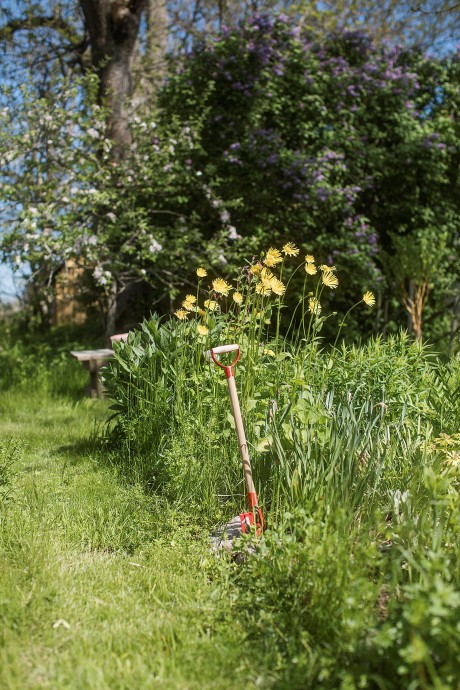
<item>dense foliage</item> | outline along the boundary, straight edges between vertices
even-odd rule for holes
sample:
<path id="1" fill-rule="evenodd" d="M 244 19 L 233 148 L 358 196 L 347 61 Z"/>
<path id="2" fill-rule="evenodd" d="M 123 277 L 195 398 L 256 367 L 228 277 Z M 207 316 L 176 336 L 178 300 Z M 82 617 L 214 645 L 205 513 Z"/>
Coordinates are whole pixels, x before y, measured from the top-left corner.
<path id="1" fill-rule="evenodd" d="M 263 15 L 204 43 L 171 69 L 159 111 L 148 107 L 131 121 L 133 145 L 128 157 L 114 164 L 103 110 L 93 102 L 98 80 L 91 74 L 72 86 L 62 81 L 46 97 L 28 102 L 26 87 L 16 109 L 10 89 L 11 107 L 3 109 L 0 139 L 4 177 L 2 214 L 8 229 L 2 240 L 2 256 L 14 265 L 31 264 L 41 297 L 52 294 L 54 278 L 67 258 L 75 260 L 87 270 L 87 300 L 93 302 L 97 294 L 104 309 L 132 284 L 152 286 L 143 309 L 154 303 L 161 312 L 171 310 L 178 292 L 191 279 L 191 263 L 203 262 L 211 270 L 231 269 L 257 248 L 277 238 L 296 241 L 307 251 L 314 247 L 323 260 L 337 261 L 347 287 L 333 307 L 342 310 L 355 291 L 372 287 L 377 293 L 379 313 L 367 332 L 380 323 L 391 329 L 405 322 L 420 336 L 426 314 L 428 334 L 437 338 L 455 331 L 458 305 L 452 306 L 458 277 L 458 124 L 454 117 L 459 102 L 457 57 L 439 60 L 416 51 L 375 45 L 364 34 L 342 32 L 319 41 L 301 32 L 282 15 L 275 19 Z"/>
<path id="2" fill-rule="evenodd" d="M 204 112 L 200 147 L 190 157 L 190 162 L 207 183 L 206 196 L 213 198 L 213 214 L 203 208 L 202 215 L 210 234 L 220 225 L 227 229 L 237 256 L 240 252 L 238 234 L 253 248 L 262 236 L 266 242 L 275 238 L 291 239 L 335 261 L 340 255 L 340 267 L 351 289 L 375 285 L 383 300 L 393 297 L 400 303 L 409 282 L 436 287 L 440 305 L 458 278 L 455 259 L 458 249 L 458 127 L 454 114 L 458 106 L 458 60 L 439 61 L 416 51 L 374 45 L 367 36 L 358 32 L 336 34 L 318 44 L 283 18 L 256 17 L 244 26 L 200 47 L 171 80 L 162 100 L 167 112 L 191 121 L 198 112 Z"/>

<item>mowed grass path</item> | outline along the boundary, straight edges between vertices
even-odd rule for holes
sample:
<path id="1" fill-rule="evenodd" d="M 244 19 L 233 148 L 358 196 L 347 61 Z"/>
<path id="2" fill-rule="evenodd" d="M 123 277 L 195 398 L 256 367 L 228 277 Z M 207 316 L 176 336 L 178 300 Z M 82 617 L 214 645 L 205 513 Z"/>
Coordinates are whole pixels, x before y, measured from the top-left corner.
<path id="1" fill-rule="evenodd" d="M 7 689 L 51 688 L 107 690 L 153 688 L 246 688 L 271 686 L 270 674 L 252 674 L 250 654 L 243 654 L 242 633 L 227 614 L 222 572 L 209 550 L 206 529 L 195 526 L 137 486 L 124 482 L 93 440 L 96 428 L 107 416 L 106 403 L 100 401 L 56 399 L 25 391 L 17 394 L 3 393 L 0 399 L 0 443 L 19 443 L 10 497 L 0 505 L 0 687 Z"/>

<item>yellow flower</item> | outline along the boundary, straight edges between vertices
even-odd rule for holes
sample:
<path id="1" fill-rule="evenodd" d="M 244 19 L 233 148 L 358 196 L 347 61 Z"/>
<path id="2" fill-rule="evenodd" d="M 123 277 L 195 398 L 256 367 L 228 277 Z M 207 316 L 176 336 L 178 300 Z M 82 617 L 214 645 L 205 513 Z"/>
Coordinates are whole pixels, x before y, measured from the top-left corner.
<path id="1" fill-rule="evenodd" d="M 188 316 L 188 314 L 185 310 L 181 309 L 177 309 L 179 310 L 176 310 L 175 315 L 179 320 L 186 320 Z"/>
<path id="2" fill-rule="evenodd" d="M 271 271 L 269 271 L 266 267 L 262 267 L 260 274 L 260 281 L 256 287 L 256 292 L 265 296 L 269 296 L 272 292 L 274 283 L 272 282 L 277 280 Z M 283 284 L 278 280 L 279 285 L 282 286 Z M 277 286 L 278 291 L 279 290 L 279 286 Z"/>
<path id="3" fill-rule="evenodd" d="M 306 263 L 305 265 L 305 269 L 306 273 L 310 275 L 314 275 L 317 273 L 317 269 L 315 265 L 312 263 Z"/>
<path id="4" fill-rule="evenodd" d="M 330 270 L 328 271 L 323 271 L 322 280 L 323 284 L 328 287 L 332 289 L 334 289 L 338 287 L 338 279 L 336 275 L 331 271 Z"/>
<path id="5" fill-rule="evenodd" d="M 286 289 L 285 285 L 277 278 L 273 276 L 270 281 L 271 288 L 274 294 L 281 296 L 285 293 Z"/>
<path id="6" fill-rule="evenodd" d="M 267 253 L 263 262 L 266 266 L 272 267 L 277 265 L 278 263 L 282 262 L 283 258 L 279 250 L 275 248 L 270 248 Z"/>
<path id="7" fill-rule="evenodd" d="M 323 265 L 325 264 L 321 265 L 320 266 L 320 270 L 324 272 L 331 272 L 336 271 L 336 267 L 334 266 Z"/>
<path id="8" fill-rule="evenodd" d="M 289 242 L 284 245 L 282 249 L 283 253 L 287 256 L 296 256 L 298 255 L 300 250 L 291 242 Z"/>
<path id="9" fill-rule="evenodd" d="M 197 326 L 197 333 L 202 336 L 206 336 L 209 332 L 209 329 L 205 326 L 200 324 L 200 325 Z"/>
<path id="10" fill-rule="evenodd" d="M 209 310 L 209 311 L 213 311 L 217 308 L 218 304 L 217 301 L 208 299 L 209 300 L 205 300 L 204 304 L 205 308 Z"/>
<path id="11" fill-rule="evenodd" d="M 233 295 L 233 300 L 236 302 L 234 303 L 241 304 L 243 301 L 243 296 L 240 292 L 236 291 Z"/>
<path id="12" fill-rule="evenodd" d="M 195 311 L 196 309 L 195 302 L 196 304 L 196 298 L 194 295 L 188 294 L 182 303 L 182 307 L 188 311 Z"/>
<path id="13" fill-rule="evenodd" d="M 264 278 L 257 284 L 256 288 L 256 292 L 265 296 L 271 295 L 272 289 L 270 280 Z"/>
<path id="14" fill-rule="evenodd" d="M 263 353 L 264 355 L 269 356 L 276 356 L 275 352 L 272 349 L 264 348 Z"/>
<path id="15" fill-rule="evenodd" d="M 313 315 L 319 316 L 321 312 L 321 306 L 319 302 L 316 298 L 313 297 L 309 299 L 309 309 L 310 313 L 315 314 Z"/>
<path id="16" fill-rule="evenodd" d="M 201 268 L 197 268 L 196 273 L 196 274 L 199 278 L 203 278 L 207 276 L 207 271 L 203 268 L 199 267 Z"/>
<path id="17" fill-rule="evenodd" d="M 259 274 L 262 268 L 262 266 L 260 263 L 256 263 L 256 264 L 251 265 L 250 269 L 249 269 L 251 274 L 254 275 L 255 275 Z"/>
<path id="18" fill-rule="evenodd" d="M 309 254 L 310 255 L 306 255 L 305 260 L 307 264 L 309 264 L 314 263 L 315 259 L 314 260 L 314 256 Z"/>
<path id="19" fill-rule="evenodd" d="M 227 296 L 232 288 L 230 284 L 228 284 L 225 280 L 221 278 L 218 278 L 212 281 L 212 287 L 215 292 L 222 295 Z"/>
<path id="20" fill-rule="evenodd" d="M 362 300 L 365 304 L 371 307 L 375 305 L 375 297 L 373 293 L 374 292 L 368 291 L 364 293 Z"/>
<path id="21" fill-rule="evenodd" d="M 271 280 L 274 276 L 274 275 L 268 268 L 264 267 L 262 267 L 260 274 L 260 278 L 263 280 Z"/>

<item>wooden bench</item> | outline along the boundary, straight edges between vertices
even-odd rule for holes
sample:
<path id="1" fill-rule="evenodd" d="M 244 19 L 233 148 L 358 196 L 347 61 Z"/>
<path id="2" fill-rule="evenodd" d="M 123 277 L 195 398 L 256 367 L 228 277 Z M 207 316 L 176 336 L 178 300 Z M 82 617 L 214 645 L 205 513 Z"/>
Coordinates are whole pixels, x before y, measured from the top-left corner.
<path id="1" fill-rule="evenodd" d="M 110 359 L 114 357 L 114 351 L 108 348 L 103 348 L 103 349 L 72 351 L 69 353 L 84 365 L 84 367 L 89 371 L 90 383 L 87 389 L 89 396 L 93 398 L 99 398 L 103 396 L 103 386 L 99 374 L 100 368 L 107 363 Z"/>

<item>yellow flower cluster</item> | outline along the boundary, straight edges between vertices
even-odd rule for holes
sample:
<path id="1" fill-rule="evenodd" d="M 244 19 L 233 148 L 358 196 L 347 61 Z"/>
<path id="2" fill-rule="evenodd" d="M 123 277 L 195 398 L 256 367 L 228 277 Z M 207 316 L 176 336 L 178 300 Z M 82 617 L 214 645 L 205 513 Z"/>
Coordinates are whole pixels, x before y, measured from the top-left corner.
<path id="1" fill-rule="evenodd" d="M 210 296 L 204 301 L 202 309 L 198 303 L 197 296 L 188 293 L 182 303 L 181 308 L 175 311 L 175 316 L 182 321 L 186 321 L 191 313 L 195 313 L 203 323 L 196 324 L 196 332 L 202 339 L 209 335 L 209 324 L 212 320 L 206 318 L 209 313 L 220 310 L 219 297 L 228 297 L 232 291 L 232 300 L 234 305 L 239 308 L 236 312 L 243 319 L 264 319 L 264 323 L 270 324 L 269 315 L 270 307 L 264 307 L 256 301 L 250 310 L 251 301 L 243 286 L 240 291 L 236 289 L 223 278 L 219 277 L 212 280 L 209 288 Z M 247 267 L 247 273 L 249 289 L 262 297 L 268 297 L 272 295 L 282 297 L 286 291 L 286 285 L 281 281 L 284 262 L 287 257 L 297 257 L 301 251 L 291 242 L 287 242 L 280 250 L 274 247 L 270 247 L 261 260 L 256 260 Z M 316 294 L 310 292 L 306 299 L 308 303 L 308 310 L 313 317 L 320 317 L 322 307 L 319 299 L 323 286 L 333 290 L 337 288 L 339 284 L 335 265 L 316 264 L 314 254 L 305 254 L 304 269 L 308 276 L 318 275 Z M 371 307 L 375 305 L 375 296 L 370 290 L 363 294 L 361 302 Z M 200 267 L 195 270 L 198 278 L 198 289 L 201 290 L 201 281 L 208 275 L 205 268 Z M 280 265 L 280 276 L 275 275 L 273 271 Z M 236 328 L 236 324 L 229 324 L 229 328 Z"/>
<path id="2" fill-rule="evenodd" d="M 183 309 L 187 310 L 188 311 L 195 311 L 196 309 L 196 301 L 197 301 L 195 296 L 191 294 L 188 294 L 182 304 Z"/>
<path id="3" fill-rule="evenodd" d="M 338 287 L 338 277 L 335 275 L 336 267 L 323 264 L 318 267 L 322 273 L 321 278 L 322 283 L 327 287 L 334 289 Z M 305 270 L 308 275 L 317 275 L 318 269 L 315 264 L 315 260 L 313 254 L 307 254 L 305 258 Z M 319 312 L 311 312 L 315 314 Z"/>
<path id="4" fill-rule="evenodd" d="M 286 287 L 278 278 L 265 267 L 261 269 L 259 277 L 260 277 L 260 281 L 256 286 L 256 293 L 266 296 L 273 294 L 281 296 L 285 293 Z"/>

